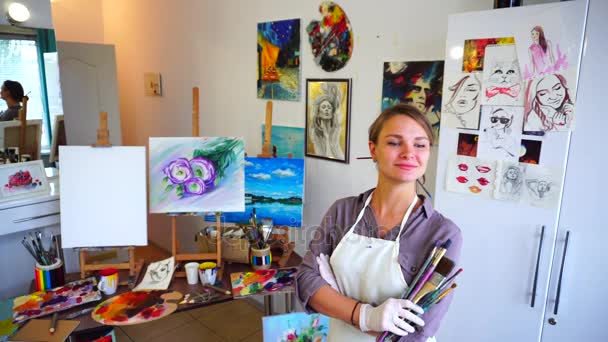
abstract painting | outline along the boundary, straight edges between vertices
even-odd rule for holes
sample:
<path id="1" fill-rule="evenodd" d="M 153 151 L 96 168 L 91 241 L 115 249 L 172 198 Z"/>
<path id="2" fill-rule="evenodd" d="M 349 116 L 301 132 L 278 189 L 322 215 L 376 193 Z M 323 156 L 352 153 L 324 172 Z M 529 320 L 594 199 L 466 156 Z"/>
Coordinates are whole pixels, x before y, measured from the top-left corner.
<path id="1" fill-rule="evenodd" d="M 123 293 L 111 298 L 100 304 L 92 311 L 91 315 L 94 320 L 105 325 L 131 325 L 150 322 L 167 316 L 174 312 L 178 306 L 177 302 L 182 298 L 182 294 L 178 292 L 164 291 L 135 291 Z"/>
<path id="2" fill-rule="evenodd" d="M 501 200 L 519 201 L 524 193 L 524 179 L 526 171 L 526 165 L 515 162 L 500 161 L 497 166 L 497 176 L 495 186 L 494 198 Z"/>
<path id="3" fill-rule="evenodd" d="M 228 137 L 194 137 L 192 138 L 150 138 L 149 144 L 150 170 L 150 213 L 156 213 L 239 211 L 244 211 L 244 144 L 242 138 Z"/>
<path id="4" fill-rule="evenodd" d="M 9 336 L 13 334 L 17 329 L 18 325 L 13 323 L 13 299 L 5 299 L 0 301 L 0 342 L 6 342 Z"/>
<path id="5" fill-rule="evenodd" d="M 384 62 L 382 96 L 382 110 L 392 106 L 397 103 L 408 103 L 413 105 L 426 115 L 433 127 L 436 136 L 438 136 L 441 113 L 442 93 L 444 66 L 444 61 L 418 61 L 414 62 Z"/>
<path id="6" fill-rule="evenodd" d="M 329 330 L 329 318 L 321 314 L 307 314 L 303 312 L 297 312 L 288 314 L 263 317 L 263 341 L 290 342 L 302 341 L 319 342 L 326 341 Z"/>
<path id="7" fill-rule="evenodd" d="M 478 71 L 471 73 L 457 73 L 453 80 L 446 80 L 446 88 L 445 90 L 447 101 L 442 108 L 441 125 L 445 127 L 469 129 L 475 130 L 479 128 L 481 91 L 481 75 Z"/>
<path id="8" fill-rule="evenodd" d="M 49 188 L 42 160 L 21 163 L 0 165 L 0 202 L 20 198 L 38 195 L 47 192 Z"/>
<path id="9" fill-rule="evenodd" d="M 483 88 L 481 100 L 481 105 L 499 105 L 524 106 L 524 91 L 519 66 L 515 49 L 515 45 L 492 45 L 486 47 L 485 60 L 485 67 L 483 73 Z"/>
<path id="10" fill-rule="evenodd" d="M 496 161 L 488 160 L 484 160 L 476 158 L 463 156 L 454 156 L 448 160 L 446 176 L 446 190 L 448 191 L 468 194 L 480 196 L 490 196 L 493 189 L 496 176 Z"/>
<path id="11" fill-rule="evenodd" d="M 523 113 L 523 107 L 511 106 L 482 106 L 481 115 L 481 123 L 478 148 L 478 157 L 488 159 L 517 161 L 519 157 L 520 153 Z"/>
<path id="12" fill-rule="evenodd" d="M 301 92 L 300 69 L 300 19 L 292 19 L 270 22 L 258 23 L 257 28 L 257 97 L 264 99 L 294 101 L 299 101 Z"/>
<path id="13" fill-rule="evenodd" d="M 352 54 L 354 42 L 352 30 L 350 22 L 343 9 L 336 3 L 329 1 L 323 1 L 318 8 L 322 16 L 321 21 L 315 20 L 311 21 L 307 27 L 308 37 L 315 63 L 325 71 L 331 72 L 336 71 L 344 67 L 349 60 Z"/>
<path id="14" fill-rule="evenodd" d="M 470 157 L 477 157 L 478 139 L 478 134 L 459 133 L 457 151 L 457 155 L 469 156 Z"/>
<path id="15" fill-rule="evenodd" d="M 484 70 L 484 62 L 486 46 L 491 45 L 514 44 L 514 37 L 503 37 L 499 38 L 488 38 L 465 40 L 464 46 L 462 71 L 467 73 Z"/>
<path id="16" fill-rule="evenodd" d="M 226 222 L 245 223 L 249 222 L 250 217 L 255 207 L 258 218 L 272 218 L 274 226 L 302 227 L 302 207 L 304 192 L 304 160 L 288 158 L 245 158 L 245 212 L 223 212 L 223 218 Z"/>
<path id="17" fill-rule="evenodd" d="M 306 132 L 305 136 L 306 156 L 347 163 L 349 159 L 349 138 L 350 116 L 350 79 L 308 79 L 306 93 Z"/>
<path id="18" fill-rule="evenodd" d="M 14 298 L 13 309 L 13 322 L 17 324 L 24 322 L 30 319 L 69 309 L 70 308 L 101 299 L 101 294 L 96 286 L 97 282 L 95 278 L 91 277 L 83 280 L 72 282 L 60 287 L 45 291 L 36 292 L 31 294 Z"/>
<path id="19" fill-rule="evenodd" d="M 291 158 L 304 159 L 304 148 L 305 132 L 304 128 L 272 125 L 271 134 L 271 141 L 273 157 L 286 158 Z M 264 141 L 265 124 L 262 124 L 262 141 Z"/>
<path id="20" fill-rule="evenodd" d="M 532 140 L 522 139 L 521 144 L 519 162 L 523 163 L 532 164 L 536 164 L 536 165 L 540 164 L 540 157 L 542 145 L 542 142 L 537 140 Z"/>
<path id="21" fill-rule="evenodd" d="M 285 268 L 281 269 L 276 269 L 262 270 L 234 273 L 230 274 L 234 299 L 252 295 L 266 295 L 279 292 L 294 291 L 295 280 L 297 271 L 297 268 Z"/>

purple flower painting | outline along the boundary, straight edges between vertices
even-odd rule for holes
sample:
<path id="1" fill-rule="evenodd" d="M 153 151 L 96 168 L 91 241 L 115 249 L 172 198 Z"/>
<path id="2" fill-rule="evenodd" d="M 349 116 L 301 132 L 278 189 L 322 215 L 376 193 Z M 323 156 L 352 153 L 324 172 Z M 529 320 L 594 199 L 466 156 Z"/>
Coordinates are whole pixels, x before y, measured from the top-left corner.
<path id="1" fill-rule="evenodd" d="M 150 138 L 149 146 L 150 168 L 150 212 L 157 213 L 214 212 L 221 211 L 244 211 L 244 144 L 242 138 L 222 137 L 196 137 L 194 138 Z"/>

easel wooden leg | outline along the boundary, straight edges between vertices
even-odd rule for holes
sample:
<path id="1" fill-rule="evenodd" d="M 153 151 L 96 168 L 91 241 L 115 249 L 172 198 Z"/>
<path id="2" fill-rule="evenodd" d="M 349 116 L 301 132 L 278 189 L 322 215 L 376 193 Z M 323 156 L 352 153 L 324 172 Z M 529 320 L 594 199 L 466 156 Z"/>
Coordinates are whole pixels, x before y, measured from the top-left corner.
<path id="1" fill-rule="evenodd" d="M 131 246 L 130 248 L 129 246 L 129 267 L 130 273 L 129 271 L 130 276 L 135 276 L 136 274 L 136 267 L 135 252 L 135 248 Z"/>
<path id="2" fill-rule="evenodd" d="M 177 219 L 175 216 L 172 216 L 171 219 L 172 240 L 172 255 L 175 257 L 177 254 L 178 253 L 177 248 L 177 237 L 176 233 Z"/>
<path id="3" fill-rule="evenodd" d="M 85 268 L 86 263 L 87 253 L 85 250 L 81 249 L 79 255 L 80 253 L 80 267 L 81 279 L 84 279 L 86 275 L 86 266 Z"/>

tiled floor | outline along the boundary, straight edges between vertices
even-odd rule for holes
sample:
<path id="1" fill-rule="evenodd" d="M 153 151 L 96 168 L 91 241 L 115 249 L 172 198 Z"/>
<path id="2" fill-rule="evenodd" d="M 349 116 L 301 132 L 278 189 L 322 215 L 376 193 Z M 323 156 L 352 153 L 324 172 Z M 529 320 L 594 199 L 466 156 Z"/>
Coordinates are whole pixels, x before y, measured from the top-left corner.
<path id="1" fill-rule="evenodd" d="M 116 327 L 115 332 L 119 342 L 160 342 L 164 341 L 177 342 L 201 341 L 210 342 L 228 341 L 232 342 L 243 341 L 262 341 L 262 323 L 263 311 L 246 299 L 227 302 L 171 315 L 163 319 L 144 324 L 125 327 Z M 167 252 L 153 245 L 138 247 L 136 251 L 137 258 L 144 258 L 148 260 L 159 260 L 168 256 Z"/>

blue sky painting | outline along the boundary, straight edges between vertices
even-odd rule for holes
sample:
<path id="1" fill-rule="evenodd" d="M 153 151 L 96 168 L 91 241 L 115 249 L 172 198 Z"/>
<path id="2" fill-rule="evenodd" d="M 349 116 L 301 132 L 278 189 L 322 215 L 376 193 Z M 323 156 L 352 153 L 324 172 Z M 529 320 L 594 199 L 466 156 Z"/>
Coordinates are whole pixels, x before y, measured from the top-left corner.
<path id="1" fill-rule="evenodd" d="M 295 158 L 304 159 L 304 128 L 283 126 L 277 126 L 273 125 L 271 135 L 271 144 L 277 147 L 276 156 L 280 158 L 287 158 L 291 152 L 291 158 Z M 263 123 L 262 128 L 262 141 L 264 141 L 264 134 L 265 126 Z"/>

